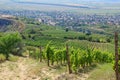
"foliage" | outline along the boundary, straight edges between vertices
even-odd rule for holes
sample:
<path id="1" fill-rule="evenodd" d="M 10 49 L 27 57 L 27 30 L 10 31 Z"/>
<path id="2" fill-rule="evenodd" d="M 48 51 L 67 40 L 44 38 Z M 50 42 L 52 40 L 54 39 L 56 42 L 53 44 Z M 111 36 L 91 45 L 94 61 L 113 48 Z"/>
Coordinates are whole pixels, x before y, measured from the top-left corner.
<path id="1" fill-rule="evenodd" d="M 98 62 L 102 62 L 103 63 L 108 62 L 112 62 L 113 58 L 112 54 L 107 52 L 102 52 L 98 50 L 94 50 L 94 59 Z"/>
<path id="2" fill-rule="evenodd" d="M 5 57 L 8 59 L 10 53 L 15 54 L 11 52 L 15 52 L 14 51 L 16 48 L 16 52 L 21 50 L 21 46 L 20 45 L 21 41 L 21 37 L 20 37 L 19 33 L 5 33 L 0 39 L 0 53 L 2 53 L 7 56 Z"/>
<path id="3" fill-rule="evenodd" d="M 88 66 L 92 66 L 92 64 L 99 63 L 111 63 L 113 60 L 113 55 L 114 54 L 103 51 L 101 51 L 97 49 L 91 50 L 93 49 L 86 48 L 86 50 L 80 49 L 76 49 L 72 47 L 73 48 L 68 49 L 71 51 L 69 51 L 70 55 L 70 63 L 73 71 L 76 73 L 78 72 L 81 67 L 83 69 Z M 44 59 L 47 59 L 48 66 L 50 66 L 50 62 L 51 60 L 51 64 L 54 65 L 53 63 L 55 62 L 59 65 L 61 65 L 66 64 L 67 58 L 66 54 L 66 50 L 65 48 L 59 49 L 51 47 L 50 48 L 50 43 L 46 46 L 45 53 L 42 54 L 45 55 L 46 58 Z"/>
<path id="4" fill-rule="evenodd" d="M 54 52 L 52 48 L 50 47 L 50 43 L 52 42 L 49 42 L 46 47 L 45 53 L 46 51 L 46 56 L 48 63 L 48 67 L 50 65 L 49 62 L 50 59 L 51 61 L 53 66 L 54 60 Z"/>
<path id="5" fill-rule="evenodd" d="M 2 62 L 6 60 L 6 56 L 4 54 L 0 54 L 0 62 Z"/>
<path id="6" fill-rule="evenodd" d="M 33 58 L 38 60 L 40 58 L 40 54 L 38 49 L 36 47 L 30 46 L 26 46 L 26 48 L 29 52 L 29 57 Z"/>
<path id="7" fill-rule="evenodd" d="M 64 49 L 60 49 L 62 50 L 55 50 L 55 56 L 54 54 L 55 60 L 56 62 L 57 60 L 57 65 L 60 61 L 61 65 L 64 63 L 64 65 L 67 58 L 66 54 L 66 50 Z"/>

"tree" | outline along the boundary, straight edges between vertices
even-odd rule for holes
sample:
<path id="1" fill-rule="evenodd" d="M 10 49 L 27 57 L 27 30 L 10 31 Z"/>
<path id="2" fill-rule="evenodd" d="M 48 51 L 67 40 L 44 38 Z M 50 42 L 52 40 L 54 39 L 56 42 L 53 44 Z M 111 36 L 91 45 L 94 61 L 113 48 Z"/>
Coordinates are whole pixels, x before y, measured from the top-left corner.
<path id="1" fill-rule="evenodd" d="M 67 33 L 69 30 L 67 26 L 65 30 Z"/>
<path id="2" fill-rule="evenodd" d="M 21 49 L 20 42 L 21 42 L 21 38 L 19 33 L 5 33 L 4 36 L 3 35 L 0 39 L 0 53 L 4 53 L 6 55 L 6 59 L 8 59 L 10 53 L 12 53 L 14 49 L 18 50 Z"/>

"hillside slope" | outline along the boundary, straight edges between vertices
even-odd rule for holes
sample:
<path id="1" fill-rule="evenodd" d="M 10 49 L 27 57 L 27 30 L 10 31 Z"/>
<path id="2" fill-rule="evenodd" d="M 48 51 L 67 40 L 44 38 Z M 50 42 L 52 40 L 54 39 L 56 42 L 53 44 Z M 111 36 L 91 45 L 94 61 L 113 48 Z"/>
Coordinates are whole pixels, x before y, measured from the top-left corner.
<path id="1" fill-rule="evenodd" d="M 67 71 L 62 71 L 65 69 L 61 68 L 57 68 L 59 69 L 47 67 L 48 66 L 44 63 L 41 63 L 32 59 L 28 58 L 19 57 L 19 60 L 17 62 L 13 62 L 7 61 L 1 64 L 0 65 L 0 80 L 64 80 L 62 79 L 66 80 L 64 79 L 69 80 L 85 80 L 88 76 L 88 74 L 87 74 L 73 75 L 75 74 L 67 75 L 69 74 L 65 72 Z"/>
<path id="2" fill-rule="evenodd" d="M 2 18 L 4 17 L 0 18 L 0 30 L 1 32 L 12 31 L 18 31 L 21 32 L 24 28 L 24 24 L 20 21 L 15 20 L 17 19 L 11 18 L 4 18 L 6 17 Z"/>
<path id="3" fill-rule="evenodd" d="M 28 58 L 19 57 L 19 60 L 16 62 L 7 61 L 3 63 L 0 64 L 0 80 L 101 80 L 100 76 L 101 78 L 102 76 L 102 80 L 114 80 L 114 73 L 112 69 L 111 64 L 105 64 L 99 65 L 99 66 L 88 73 L 81 73 L 77 75 L 75 74 L 70 74 L 69 76 L 66 70 L 66 67 L 62 68 L 58 67 L 54 68 L 56 67 L 47 67 L 47 64 L 44 62 L 41 63 L 35 60 Z"/>

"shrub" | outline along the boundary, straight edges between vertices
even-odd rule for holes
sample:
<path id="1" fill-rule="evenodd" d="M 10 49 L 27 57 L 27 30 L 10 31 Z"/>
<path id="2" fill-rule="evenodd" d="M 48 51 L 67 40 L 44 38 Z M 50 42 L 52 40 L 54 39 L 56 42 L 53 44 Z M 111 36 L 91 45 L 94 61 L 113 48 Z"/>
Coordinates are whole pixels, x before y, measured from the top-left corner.
<path id="1" fill-rule="evenodd" d="M 81 40 L 85 40 L 85 36 L 79 36 L 78 39 Z"/>
<path id="2" fill-rule="evenodd" d="M 39 59 L 39 52 L 36 48 L 31 46 L 28 46 L 26 47 L 29 52 L 29 56 L 32 58 L 37 59 Z"/>
<path id="3" fill-rule="evenodd" d="M 18 61 L 19 57 L 17 56 L 13 56 L 15 55 L 10 54 L 8 60 L 15 62 Z"/>
<path id="4" fill-rule="evenodd" d="M 22 48 L 21 42 L 21 38 L 19 33 L 8 33 L 6 34 L 5 32 L 4 37 L 3 35 L 0 39 L 0 53 L 5 53 L 7 60 L 9 56 L 9 53 L 13 53 L 15 48 L 16 50 L 17 48 L 17 53 L 21 54 L 22 53 L 18 53 L 21 52 Z M 15 54 L 17 55 L 19 54 Z"/>
<path id="5" fill-rule="evenodd" d="M 6 60 L 6 56 L 2 54 L 0 54 L 0 62 L 2 62 Z"/>

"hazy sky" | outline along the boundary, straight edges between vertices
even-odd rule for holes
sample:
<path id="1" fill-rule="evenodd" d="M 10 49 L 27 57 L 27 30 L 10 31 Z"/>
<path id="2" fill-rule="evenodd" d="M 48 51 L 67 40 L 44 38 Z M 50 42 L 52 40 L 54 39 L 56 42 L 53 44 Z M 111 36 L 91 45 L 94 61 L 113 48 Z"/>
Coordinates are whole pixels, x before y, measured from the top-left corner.
<path id="1" fill-rule="evenodd" d="M 26 1 L 39 2 L 82 2 L 89 1 L 92 2 L 90 1 L 95 2 L 120 2 L 120 0 L 16 0 L 19 1 Z"/>

